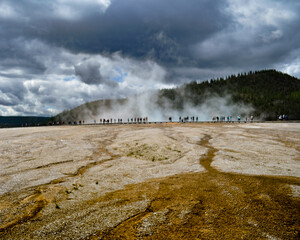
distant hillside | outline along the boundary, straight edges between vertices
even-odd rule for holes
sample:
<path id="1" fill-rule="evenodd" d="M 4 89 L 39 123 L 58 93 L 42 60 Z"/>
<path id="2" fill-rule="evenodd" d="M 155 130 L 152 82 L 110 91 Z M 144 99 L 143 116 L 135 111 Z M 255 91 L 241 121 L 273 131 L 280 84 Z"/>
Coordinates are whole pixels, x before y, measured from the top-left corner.
<path id="1" fill-rule="evenodd" d="M 200 83 L 193 82 L 176 89 L 168 89 L 160 91 L 161 96 L 170 99 L 175 99 L 173 107 L 180 108 L 183 102 L 187 100 L 191 101 L 195 105 L 203 104 L 209 96 L 217 95 L 223 97 L 229 94 L 231 96 L 234 103 L 242 103 L 249 104 L 254 107 L 255 111 L 252 113 L 257 116 L 263 116 L 263 118 L 268 120 L 276 119 L 276 115 L 285 114 L 289 116 L 289 119 L 300 119 L 300 80 L 289 75 L 273 70 L 262 70 L 264 71 L 259 71 L 229 76 L 225 79 L 221 78 Z"/>
<path id="2" fill-rule="evenodd" d="M 264 70 L 229 76 L 225 78 L 213 79 L 200 83 L 192 82 L 173 89 L 163 89 L 158 91 L 146 93 L 125 99 L 109 100 L 101 100 L 87 103 L 68 111 L 65 111 L 55 117 L 55 121 L 76 121 L 86 119 L 97 119 L 98 117 L 109 116 L 121 117 L 153 115 L 166 119 L 167 116 L 177 117 L 186 114 L 190 114 L 189 116 L 199 115 L 201 121 L 201 115 L 205 115 L 202 119 L 210 120 L 213 114 L 226 114 L 235 116 L 239 115 L 246 116 L 253 115 L 257 118 L 268 120 L 275 120 L 279 114 L 286 114 L 290 119 L 300 119 L 300 80 L 289 75 L 273 70 Z"/>
<path id="3" fill-rule="evenodd" d="M 36 117 L 32 116 L 28 117 L 10 116 L 11 117 L 0 116 L 0 127 L 16 127 L 29 126 L 46 125 L 50 118 L 46 117 Z"/>

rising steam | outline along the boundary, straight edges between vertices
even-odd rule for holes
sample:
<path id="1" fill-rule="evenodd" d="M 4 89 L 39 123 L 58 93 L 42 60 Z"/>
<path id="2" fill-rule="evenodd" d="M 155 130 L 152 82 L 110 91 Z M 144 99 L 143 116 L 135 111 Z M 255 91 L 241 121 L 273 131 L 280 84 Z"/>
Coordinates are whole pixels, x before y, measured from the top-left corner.
<path id="1" fill-rule="evenodd" d="M 241 103 L 234 103 L 230 95 L 221 96 L 217 95 L 208 95 L 202 103 L 196 104 L 186 98 L 187 93 L 179 93 L 173 100 L 163 96 L 160 91 L 149 91 L 142 94 L 137 95 L 124 99 L 120 99 L 102 100 L 85 104 L 78 107 L 70 111 L 66 111 L 59 115 L 57 120 L 66 122 L 83 120 L 87 123 L 92 123 L 95 121 L 99 123 L 100 119 L 121 119 L 125 122 L 132 118 L 141 118 L 148 117 L 148 121 L 154 122 L 163 121 L 168 121 L 171 116 L 173 121 L 178 121 L 180 117 L 197 117 L 199 121 L 211 121 L 213 116 L 231 116 L 235 121 L 238 115 L 243 117 L 250 116 L 254 110 L 252 106 Z M 176 102 L 180 102 L 180 104 L 176 104 Z"/>

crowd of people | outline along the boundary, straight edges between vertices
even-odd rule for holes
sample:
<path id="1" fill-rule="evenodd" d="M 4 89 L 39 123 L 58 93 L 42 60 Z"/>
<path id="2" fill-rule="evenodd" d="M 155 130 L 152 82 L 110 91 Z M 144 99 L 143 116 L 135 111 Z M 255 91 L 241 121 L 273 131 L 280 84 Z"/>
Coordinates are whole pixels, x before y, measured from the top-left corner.
<path id="1" fill-rule="evenodd" d="M 234 122 L 234 120 L 232 116 L 226 116 L 228 117 L 222 116 L 213 116 L 212 119 L 213 122 Z M 252 115 L 249 117 L 246 116 L 244 119 L 245 122 L 249 122 L 248 121 L 252 122 L 254 121 L 254 117 Z M 241 116 L 239 114 L 236 118 L 236 121 L 241 122 L 242 120 Z"/>
<path id="2" fill-rule="evenodd" d="M 127 124 L 150 123 L 148 119 L 148 117 L 134 117 L 130 118 L 127 118 L 127 122 L 122 119 L 123 118 L 100 118 L 99 121 L 95 120 L 94 119 L 94 124 Z M 215 123 L 220 122 L 230 123 L 235 122 L 252 122 L 254 121 L 254 117 L 253 115 L 249 116 L 245 116 L 237 115 L 236 117 L 228 116 L 220 115 L 222 116 L 213 116 L 211 121 Z M 183 118 L 181 115 L 178 119 L 179 124 L 180 123 L 191 122 L 199 122 L 199 120 L 198 116 L 184 116 Z M 71 121 L 67 123 L 70 125 L 81 125 L 85 124 L 85 120 L 80 120 L 78 121 Z M 281 121 L 286 120 L 288 120 L 288 116 L 285 114 L 280 114 L 282 115 L 277 115 L 277 120 Z M 59 122 L 49 122 L 48 125 L 61 125 L 68 124 L 65 122 L 61 122 L 57 121 Z M 174 122 L 173 117 L 169 117 L 168 122 L 172 122 Z M 167 121 L 153 121 L 153 123 L 166 122 L 167 122 Z M 28 124 L 21 125 L 25 127 L 28 126 L 26 125 Z M 175 122 L 177 122 L 176 119 Z"/>
<path id="3" fill-rule="evenodd" d="M 288 116 L 284 114 L 278 116 L 278 120 L 282 120 L 280 121 L 284 120 L 288 120 Z"/>
<path id="4" fill-rule="evenodd" d="M 122 118 L 115 119 L 109 118 L 111 119 L 100 118 L 100 124 L 106 124 L 113 123 L 117 124 L 116 123 L 120 124 L 124 123 Z M 129 118 L 127 119 L 127 123 L 147 123 L 148 121 L 148 117 L 136 117 L 134 118 Z M 94 123 L 96 123 L 96 120 L 94 120 Z"/>
<path id="5" fill-rule="evenodd" d="M 189 121 L 194 122 L 198 122 L 198 116 L 194 117 L 196 116 L 188 117 L 190 116 L 182 117 L 180 116 L 179 118 L 179 122 L 191 122 Z"/>
<path id="6" fill-rule="evenodd" d="M 101 124 L 121 124 L 125 123 L 130 124 L 145 123 L 149 123 L 148 118 L 149 117 L 133 117 L 127 119 L 127 123 L 125 120 L 124 122 L 122 118 L 100 118 L 98 123 L 95 119 L 94 124 L 100 123 Z M 253 116 L 247 117 L 247 116 L 242 119 L 243 118 L 239 115 L 238 115 L 235 120 L 232 116 L 213 116 L 212 118 L 212 122 L 225 122 L 229 123 L 234 122 L 240 122 L 242 121 L 247 122 L 251 122 L 255 121 Z M 198 116 L 194 116 L 190 117 L 189 116 L 181 117 L 181 115 L 177 121 L 182 123 L 189 122 L 199 122 L 199 120 Z M 79 121 L 69 122 L 69 124 L 80 125 L 85 123 L 83 119 Z M 283 115 L 278 116 L 279 120 L 287 119 L 287 116 Z M 173 122 L 173 117 L 169 117 L 168 120 L 169 122 Z"/>

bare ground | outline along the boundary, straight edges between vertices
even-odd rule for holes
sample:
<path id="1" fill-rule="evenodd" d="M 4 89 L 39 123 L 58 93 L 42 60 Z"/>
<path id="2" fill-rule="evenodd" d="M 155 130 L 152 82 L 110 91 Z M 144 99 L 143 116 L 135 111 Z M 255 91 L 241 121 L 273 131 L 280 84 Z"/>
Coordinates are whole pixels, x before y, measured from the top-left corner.
<path id="1" fill-rule="evenodd" d="M 98 126 L 70 126 L 12 129 L 0 129 L 0 239 L 296 239 L 300 238 L 300 123 L 257 123 L 255 124 L 177 124 Z"/>

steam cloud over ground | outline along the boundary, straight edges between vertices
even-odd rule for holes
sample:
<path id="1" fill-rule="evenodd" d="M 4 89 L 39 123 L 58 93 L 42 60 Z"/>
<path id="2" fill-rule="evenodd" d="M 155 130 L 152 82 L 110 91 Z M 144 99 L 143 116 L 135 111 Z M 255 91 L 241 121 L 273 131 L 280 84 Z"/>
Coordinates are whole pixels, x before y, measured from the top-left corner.
<path id="1" fill-rule="evenodd" d="M 251 106 L 252 105 L 233 103 L 230 95 L 223 96 L 213 95 L 209 95 L 201 105 L 196 105 L 184 98 L 179 99 L 180 95 L 176 98 L 171 100 L 164 97 L 161 97 L 159 91 L 151 91 L 128 98 L 119 100 L 109 100 L 96 103 L 85 104 L 78 108 L 73 115 L 67 112 L 62 114 L 58 120 L 66 122 L 71 121 L 85 121 L 85 123 L 93 123 L 95 120 L 98 124 L 101 119 L 122 119 L 123 122 L 131 121 L 131 118 L 143 118 L 148 117 L 148 121 L 169 121 L 170 116 L 173 121 L 179 121 L 179 118 L 189 117 L 190 121 L 192 116 L 199 121 L 211 121 L 214 116 L 225 116 L 223 117 L 232 116 L 232 120 L 237 120 L 237 116 L 241 116 L 250 118 L 250 116 L 254 110 Z M 183 101 L 179 110 L 175 105 L 183 99 Z"/>

